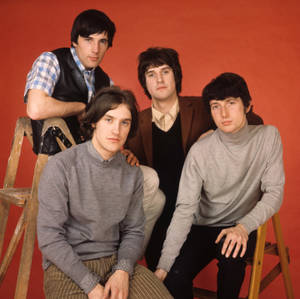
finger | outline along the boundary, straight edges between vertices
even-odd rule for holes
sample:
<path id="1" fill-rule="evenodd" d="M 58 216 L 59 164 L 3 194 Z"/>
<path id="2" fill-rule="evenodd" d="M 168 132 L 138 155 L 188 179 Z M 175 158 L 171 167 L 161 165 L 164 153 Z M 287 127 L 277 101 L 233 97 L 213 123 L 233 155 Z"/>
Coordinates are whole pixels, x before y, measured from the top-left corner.
<path id="1" fill-rule="evenodd" d="M 223 236 L 227 234 L 226 233 L 225 230 L 222 230 L 217 237 L 217 239 L 215 241 L 216 244 L 219 243 Z"/>
<path id="2" fill-rule="evenodd" d="M 108 299 L 109 297 L 110 290 L 111 286 L 110 286 L 109 282 L 107 282 L 104 288 L 103 299 Z"/>
<path id="3" fill-rule="evenodd" d="M 122 293 L 122 295 L 121 299 L 127 299 L 128 297 L 128 289 L 124 289 Z"/>
<path id="4" fill-rule="evenodd" d="M 232 255 L 233 258 L 236 258 L 241 248 L 241 244 L 240 243 L 236 243 L 235 246 L 234 251 Z"/>
<path id="5" fill-rule="evenodd" d="M 221 254 L 224 255 L 228 249 L 228 248 L 232 241 L 231 238 L 227 235 L 223 243 L 222 247 Z"/>
<path id="6" fill-rule="evenodd" d="M 243 242 L 242 246 L 242 250 L 240 256 L 241 257 L 243 257 L 245 255 L 247 247 L 247 241 Z"/>
<path id="7" fill-rule="evenodd" d="M 118 289 L 116 288 L 111 288 L 110 297 L 109 299 L 117 299 L 121 298 L 119 296 L 120 294 Z"/>
<path id="8" fill-rule="evenodd" d="M 222 252 L 221 253 L 227 257 L 229 257 L 232 251 L 235 244 L 234 241 L 228 238 L 226 238 L 223 245 L 222 250 Z"/>

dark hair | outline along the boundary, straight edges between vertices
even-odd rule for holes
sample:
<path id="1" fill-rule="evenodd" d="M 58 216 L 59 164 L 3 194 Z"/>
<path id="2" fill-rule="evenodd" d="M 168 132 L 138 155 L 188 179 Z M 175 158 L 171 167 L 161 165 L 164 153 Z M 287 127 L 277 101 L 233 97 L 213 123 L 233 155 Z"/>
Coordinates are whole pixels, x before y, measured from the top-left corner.
<path id="1" fill-rule="evenodd" d="M 87 37 L 92 34 L 106 32 L 108 36 L 108 46 L 111 47 L 112 45 L 113 39 L 116 29 L 114 23 L 110 20 L 108 16 L 102 12 L 94 9 L 89 9 L 91 10 L 86 10 L 82 12 L 78 15 L 74 21 L 72 28 L 71 35 L 71 43 L 73 42 L 77 43 L 79 35 L 83 37 Z"/>
<path id="2" fill-rule="evenodd" d="M 131 113 L 131 117 L 132 117 L 130 130 L 127 138 L 133 137 L 137 131 L 138 123 L 138 106 L 134 95 L 131 91 L 127 90 L 122 90 L 116 86 L 107 87 L 100 89 L 87 105 L 86 110 L 86 114 L 81 123 L 81 129 L 87 141 L 92 138 L 94 129 L 92 125 L 95 124 L 110 110 L 116 109 L 121 103 L 127 105 Z"/>
<path id="3" fill-rule="evenodd" d="M 139 81 L 143 88 L 146 95 L 151 99 L 151 96 L 148 91 L 146 85 L 146 81 L 145 74 L 149 67 L 158 67 L 165 64 L 169 66 L 173 70 L 176 86 L 177 95 L 181 92 L 182 72 L 181 67 L 179 61 L 178 53 L 174 49 L 168 48 L 155 47 L 153 48 L 149 48 L 145 51 L 141 53 L 138 58 L 139 62 L 138 69 L 138 77 Z"/>
<path id="4" fill-rule="evenodd" d="M 202 92 L 202 98 L 209 112 L 210 110 L 210 104 L 209 104 L 211 100 L 223 100 L 229 97 L 233 97 L 236 98 L 241 97 L 244 107 L 247 108 L 249 107 L 251 101 L 251 97 L 245 80 L 240 76 L 236 74 L 227 72 L 228 73 L 223 73 L 218 76 L 214 79 L 207 85 L 204 88 Z"/>

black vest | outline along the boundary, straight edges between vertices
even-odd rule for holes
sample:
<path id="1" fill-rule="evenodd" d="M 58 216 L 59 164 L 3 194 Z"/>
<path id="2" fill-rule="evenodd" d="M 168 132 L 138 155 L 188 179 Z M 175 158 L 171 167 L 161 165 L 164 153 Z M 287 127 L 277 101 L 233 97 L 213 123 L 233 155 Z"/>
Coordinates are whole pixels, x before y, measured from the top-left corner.
<path id="1" fill-rule="evenodd" d="M 66 102 L 79 102 L 88 103 L 88 90 L 83 75 L 77 66 L 74 60 L 69 48 L 61 48 L 52 51 L 56 56 L 58 60 L 60 69 L 60 75 L 53 92 L 52 97 L 58 100 Z M 60 151 L 60 149 L 57 143 L 54 135 L 56 131 L 51 129 L 47 131 L 43 137 L 41 136 L 44 120 L 31 120 L 33 132 L 33 150 L 36 154 L 41 153 L 52 155 Z M 80 125 L 76 116 L 71 116 L 64 118 L 76 143 L 81 143 L 83 140 L 80 133 Z M 95 92 L 99 89 L 110 85 L 110 80 L 108 76 L 100 67 L 95 67 Z"/>

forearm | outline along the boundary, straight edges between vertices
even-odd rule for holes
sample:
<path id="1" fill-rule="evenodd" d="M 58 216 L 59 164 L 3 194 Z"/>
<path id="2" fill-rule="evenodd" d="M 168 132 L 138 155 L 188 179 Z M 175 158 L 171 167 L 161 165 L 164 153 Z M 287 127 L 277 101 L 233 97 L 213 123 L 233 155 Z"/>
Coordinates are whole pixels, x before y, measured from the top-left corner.
<path id="1" fill-rule="evenodd" d="M 40 249 L 43 255 L 46 259 L 57 267 L 66 275 L 70 278 L 87 294 L 98 284 L 101 278 L 95 274 L 90 271 L 79 258 L 72 248 L 67 242 L 63 240 L 44 246 L 42 244 L 41 236 L 39 236 Z M 48 240 L 54 239 L 48 234 L 47 234 Z"/>
<path id="2" fill-rule="evenodd" d="M 143 245 L 144 237 L 144 227 L 145 219 L 143 209 L 143 177 L 139 169 L 139 175 L 136 188 L 130 205 L 124 219 L 120 225 L 121 235 L 122 236 L 120 244 L 118 251 L 118 263 L 114 266 L 114 270 L 123 270 L 131 274 L 135 263 L 141 257 Z"/>
<path id="3" fill-rule="evenodd" d="M 261 179 L 261 187 L 262 197 L 250 212 L 237 222 L 243 224 L 249 233 L 256 229 L 265 222 L 277 212 L 282 204 L 284 188 L 285 179 L 283 163 L 282 156 L 282 146 L 280 136 L 278 130 L 274 128 L 269 128 L 270 133 L 268 134 L 273 138 L 268 139 L 268 143 L 271 148 L 264 172 Z"/>
<path id="4" fill-rule="evenodd" d="M 278 187 L 276 191 L 274 190 L 270 193 L 264 193 L 261 200 L 257 202 L 255 206 L 248 214 L 241 218 L 238 222 L 244 226 L 249 234 L 253 231 L 257 229 L 258 227 L 264 223 L 278 211 L 282 203 L 283 197 L 283 185 L 282 187 Z"/>
<path id="5" fill-rule="evenodd" d="M 78 115 L 84 111 L 86 105 L 81 102 L 66 102 L 58 100 L 52 97 L 47 95 L 47 94 L 40 90 L 29 90 L 28 95 L 27 110 L 27 114 L 30 118 L 35 120 L 51 118 L 52 117 L 65 117 L 74 115 Z"/>
<path id="6" fill-rule="evenodd" d="M 200 192 L 202 188 L 202 180 L 197 170 L 199 168 L 195 165 L 193 157 L 189 154 L 185 162 L 180 181 L 176 207 L 172 220 L 167 232 L 167 236 L 163 246 L 161 257 L 158 265 L 158 269 L 162 269 L 168 272 L 170 269 L 176 258 L 179 254 L 181 248 L 186 239 L 191 227 L 195 213 L 199 204 Z"/>

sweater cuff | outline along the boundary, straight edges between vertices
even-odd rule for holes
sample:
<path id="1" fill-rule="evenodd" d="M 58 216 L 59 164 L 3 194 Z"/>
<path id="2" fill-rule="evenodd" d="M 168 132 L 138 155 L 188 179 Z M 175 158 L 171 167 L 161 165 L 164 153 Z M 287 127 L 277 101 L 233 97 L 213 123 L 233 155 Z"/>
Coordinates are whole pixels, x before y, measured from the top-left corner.
<path id="1" fill-rule="evenodd" d="M 127 259 L 121 259 L 123 260 L 119 260 L 117 264 L 113 266 L 112 271 L 113 274 L 116 270 L 121 270 L 125 271 L 129 273 L 129 276 L 132 276 L 134 268 L 134 266 L 131 260 Z"/>
<path id="2" fill-rule="evenodd" d="M 166 258 L 162 256 L 159 261 L 158 266 L 157 264 L 157 269 L 161 269 L 167 271 L 165 272 L 169 272 L 174 262 L 172 259 Z"/>
<path id="3" fill-rule="evenodd" d="M 95 288 L 98 283 L 100 283 L 100 277 L 95 274 L 91 273 L 87 273 L 80 282 L 79 285 L 80 288 L 87 294 Z"/>
<path id="4" fill-rule="evenodd" d="M 242 219 L 236 223 L 238 224 L 242 224 L 246 230 L 248 234 L 248 235 L 253 231 L 256 229 L 253 225 L 252 226 L 250 221 L 246 221 L 248 220 L 244 218 Z"/>

